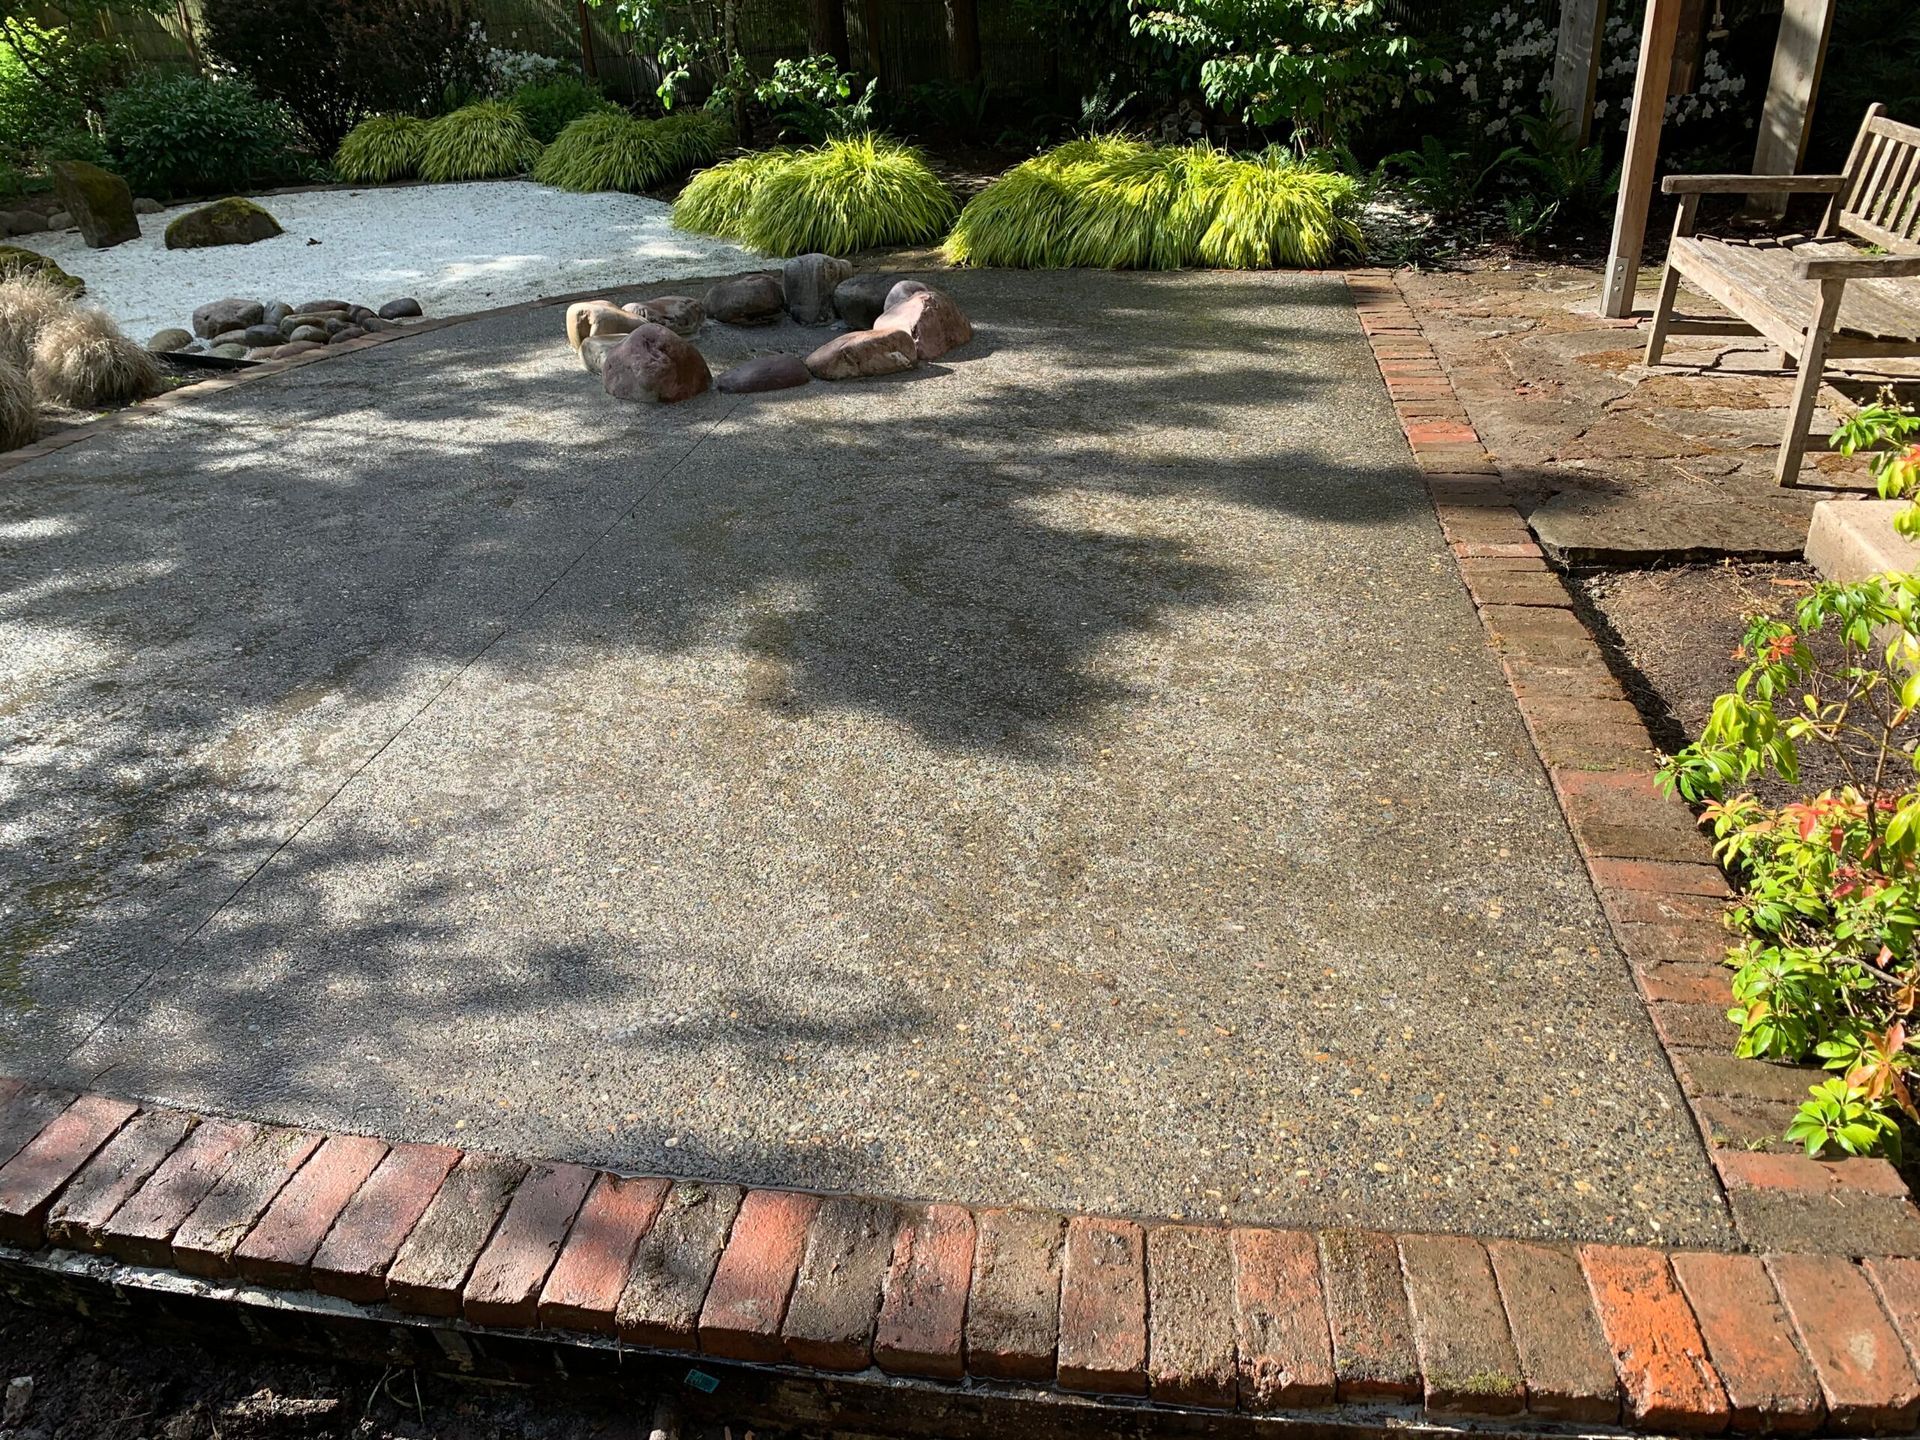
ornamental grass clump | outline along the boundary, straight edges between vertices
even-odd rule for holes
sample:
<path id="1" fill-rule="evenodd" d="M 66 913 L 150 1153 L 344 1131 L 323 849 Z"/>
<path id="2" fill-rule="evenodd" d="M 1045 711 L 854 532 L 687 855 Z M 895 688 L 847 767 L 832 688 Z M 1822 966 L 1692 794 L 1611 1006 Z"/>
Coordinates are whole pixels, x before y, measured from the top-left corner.
<path id="1" fill-rule="evenodd" d="M 11 450 L 30 443 L 39 437 L 38 411 L 30 381 L 21 367 L 0 359 L 0 451 Z"/>
<path id="2" fill-rule="evenodd" d="M 571 122 L 542 154 L 533 171 L 534 180 L 576 192 L 645 191 L 715 158 L 726 141 L 726 126 L 716 118 L 701 112 L 646 121 L 617 110 L 591 112 Z"/>
<path id="3" fill-rule="evenodd" d="M 1920 800 L 1915 743 L 1920 736 L 1920 574 L 1888 574 L 1853 583 L 1823 583 L 1801 600 L 1790 620 L 1755 617 L 1744 640 L 1748 665 L 1730 692 L 1717 698 L 1700 739 L 1663 764 L 1661 782 L 1689 800 L 1705 802 L 1702 821 L 1715 835 L 1715 851 L 1740 891 L 1727 910 L 1736 1054 L 1772 1061 L 1821 1063 L 1832 1076 L 1812 1086 L 1785 1133 L 1809 1155 L 1901 1155 L 1903 1130 L 1920 1125 L 1909 1077 L 1917 1055 L 1911 1031 L 1920 1002 Z M 1789 787 L 1800 787 L 1802 754 L 1816 750 L 1841 784 L 1780 804 L 1738 790 L 1767 771 Z"/>
<path id="4" fill-rule="evenodd" d="M 1073 141 L 1015 167 L 967 205 L 946 244 L 952 263 L 1020 268 L 1256 268 L 1322 264 L 1345 251 L 1358 252 L 1362 237 L 1351 215 L 1356 203 L 1355 182 L 1276 147 L 1254 155 L 1235 155 L 1207 146 L 1163 146 L 1109 136 Z"/>
<path id="5" fill-rule="evenodd" d="M 157 394 L 163 384 L 160 366 L 149 352 L 125 337 L 105 311 L 71 306 L 48 320 L 35 341 L 29 374 L 34 392 L 42 399 L 78 408 L 127 403 Z"/>
<path id="6" fill-rule="evenodd" d="M 816 252 L 842 255 L 879 245 L 916 243 L 936 238 L 951 224 L 957 209 L 950 194 L 918 151 L 868 133 L 798 150 L 772 150 L 748 155 L 695 174 L 676 203 L 673 219 L 680 228 L 741 242 L 768 255 L 785 256 Z"/>
<path id="7" fill-rule="evenodd" d="M 0 362 L 24 369 L 31 361 L 36 342 L 50 321 L 72 307 L 72 293 L 68 288 L 42 275 L 22 270 L 0 280 Z"/>
<path id="8" fill-rule="evenodd" d="M 428 141 L 429 122 L 410 115 L 382 115 L 363 120 L 342 139 L 332 165 L 342 179 L 354 183 L 369 184 L 386 183 L 416 176 Z"/>
<path id="9" fill-rule="evenodd" d="M 522 174 L 534 164 L 542 149 L 516 107 L 505 101 L 479 101 L 430 121 L 418 169 L 422 179 L 437 183 L 492 178 Z"/>

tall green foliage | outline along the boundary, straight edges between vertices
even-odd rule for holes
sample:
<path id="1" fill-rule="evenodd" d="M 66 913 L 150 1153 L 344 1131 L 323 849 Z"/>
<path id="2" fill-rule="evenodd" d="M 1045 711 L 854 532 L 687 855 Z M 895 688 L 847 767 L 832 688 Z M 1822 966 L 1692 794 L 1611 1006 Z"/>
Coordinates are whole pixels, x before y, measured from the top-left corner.
<path id="1" fill-rule="evenodd" d="M 299 153 L 293 120 L 279 103 L 261 98 L 244 79 L 210 79 L 195 74 L 146 74 L 105 100 L 104 125 L 111 163 L 136 191 L 162 198 L 227 192 L 298 177 L 310 163 Z"/>
<path id="2" fill-rule="evenodd" d="M 1149 6 L 1139 0 L 1133 31 L 1199 58 L 1202 89 L 1209 103 L 1237 112 L 1250 124 L 1263 127 L 1290 125 L 1306 146 L 1347 145 L 1362 122 L 1409 98 L 1429 99 L 1424 81 L 1437 67 L 1389 17 L 1381 0 L 1169 0 Z"/>
<path id="3" fill-rule="evenodd" d="M 917 243 L 939 237 L 952 222 L 957 211 L 951 194 L 915 149 L 869 134 L 792 151 L 761 152 L 695 175 L 675 207 L 675 222 L 684 228 L 735 239 L 769 255 L 788 256 L 817 251 L 842 255 L 880 245 Z"/>
<path id="4" fill-rule="evenodd" d="M 578 76 L 569 73 L 521 85 L 512 92 L 511 101 L 520 110 L 535 138 L 543 144 L 550 144 L 576 119 L 594 112 L 619 109 L 592 85 Z"/>
<path id="5" fill-rule="evenodd" d="M 716 117 L 698 112 L 645 121 L 616 109 L 597 111 L 574 120 L 542 154 L 533 171 L 535 181 L 574 191 L 645 191 L 716 158 L 726 141 L 725 125 Z"/>
<path id="6" fill-rule="evenodd" d="M 418 167 L 421 178 L 434 182 L 472 180 L 521 174 L 534 164 L 541 149 L 517 109 L 505 101 L 480 101 L 431 121 Z"/>
<path id="7" fill-rule="evenodd" d="M 344 180 L 357 183 L 386 183 L 416 175 L 426 146 L 429 127 L 428 122 L 414 116 L 373 116 L 359 123 L 343 140 L 334 158 L 334 170 Z"/>
<path id="8" fill-rule="evenodd" d="M 1350 178 L 1299 159 L 1281 148 L 1241 157 L 1205 146 L 1157 146 L 1113 136 L 1072 141 L 1014 168 L 966 206 L 946 245 L 953 263 L 1028 268 L 1085 267 L 1166 269 L 1191 267 L 1250 268 L 1321 264 L 1361 245 L 1352 217 L 1356 186 Z"/>

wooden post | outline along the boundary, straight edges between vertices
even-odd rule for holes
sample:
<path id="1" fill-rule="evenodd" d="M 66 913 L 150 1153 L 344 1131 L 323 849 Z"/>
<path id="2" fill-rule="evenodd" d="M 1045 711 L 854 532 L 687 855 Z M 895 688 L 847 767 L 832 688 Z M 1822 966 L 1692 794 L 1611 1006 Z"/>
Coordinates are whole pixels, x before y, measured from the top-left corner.
<path id="1" fill-rule="evenodd" d="M 1631 104 L 1627 148 L 1618 195 L 1611 247 L 1602 296 L 1602 315 L 1622 319 L 1632 313 L 1653 190 L 1676 38 L 1682 11 L 1682 0 L 1649 0 Z"/>
<path id="2" fill-rule="evenodd" d="M 955 79 L 964 85 L 976 81 L 981 74 L 981 53 L 979 20 L 977 0 L 947 0 L 951 58 Z"/>
<path id="3" fill-rule="evenodd" d="M 1563 0 L 1550 92 L 1557 112 L 1565 118 L 1583 146 L 1590 138 L 1592 114 L 1606 14 L 1606 0 Z"/>
<path id="4" fill-rule="evenodd" d="M 1802 167 L 1837 0 L 1785 0 L 1780 32 L 1760 122 L 1753 169 L 1755 174 L 1794 174 Z M 1784 216 L 1788 197 L 1780 195 L 1752 195 L 1746 201 L 1750 212 L 1777 217 Z"/>
<path id="5" fill-rule="evenodd" d="M 597 80 L 597 60 L 592 39 L 591 22 L 588 9 L 587 0 L 577 0 L 577 5 L 583 74 L 589 80 Z"/>

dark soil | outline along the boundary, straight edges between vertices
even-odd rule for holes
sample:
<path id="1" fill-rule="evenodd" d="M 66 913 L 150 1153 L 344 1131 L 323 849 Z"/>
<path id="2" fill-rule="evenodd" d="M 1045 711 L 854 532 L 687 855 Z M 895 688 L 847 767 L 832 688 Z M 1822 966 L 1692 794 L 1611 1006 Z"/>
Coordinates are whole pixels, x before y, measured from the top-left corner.
<path id="1" fill-rule="evenodd" d="M 0 1303 L 0 1387 L 15 1382 L 0 1421 L 0 1432 L 18 1440 L 317 1440 L 341 1436 L 361 1440 L 646 1440 L 652 1424 L 650 1400 L 620 1406 L 579 1402 L 557 1391 L 468 1386 L 440 1375 L 308 1362 L 264 1353 L 224 1349 L 217 1354 L 188 1341 L 165 1341 Z M 743 1440 L 753 1432 L 740 1427 L 687 1425 L 681 1440 Z"/>

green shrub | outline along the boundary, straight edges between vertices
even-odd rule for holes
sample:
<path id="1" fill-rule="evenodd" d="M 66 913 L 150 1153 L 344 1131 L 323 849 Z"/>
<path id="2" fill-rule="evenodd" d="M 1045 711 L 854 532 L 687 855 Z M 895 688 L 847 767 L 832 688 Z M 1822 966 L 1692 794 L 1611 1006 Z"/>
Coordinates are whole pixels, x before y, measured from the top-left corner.
<path id="1" fill-rule="evenodd" d="M 702 163 L 711 162 L 725 142 L 726 128 L 716 117 L 697 112 L 644 121 L 617 109 L 586 114 L 572 122 L 540 157 L 532 176 L 543 183 L 574 191 L 645 191 Z"/>
<path id="2" fill-rule="evenodd" d="M 84 128 L 88 107 L 82 93 L 93 72 L 105 66 L 106 58 L 98 46 L 77 46 L 68 39 L 69 27 L 44 28 L 21 16 L 10 27 L 14 40 L 0 33 L 0 155 L 24 164 L 43 140 L 55 135 Z M 83 70 L 75 90 L 58 89 L 47 81 L 58 80 L 77 67 Z"/>
<path id="3" fill-rule="evenodd" d="M 106 141 L 113 167 L 137 193 L 166 197 L 238 190 L 299 176 L 307 163 L 298 152 L 293 124 L 283 106 L 258 96 L 244 80 L 210 80 L 197 75 L 145 75 L 107 98 L 104 109 Z"/>
<path id="4" fill-rule="evenodd" d="M 419 166 L 420 177 L 435 182 L 483 179 L 524 173 L 537 159 L 541 149 L 520 114 L 508 101 L 478 101 L 430 122 Z"/>
<path id="5" fill-rule="evenodd" d="M 592 85 L 575 74 L 562 74 L 549 79 L 523 84 L 512 92 L 511 101 L 524 117 L 533 136 L 543 144 L 551 144 L 574 121 L 595 111 L 623 112 Z"/>
<path id="6" fill-rule="evenodd" d="M 869 134 L 805 149 L 745 157 L 693 178 L 674 213 L 682 227 L 734 239 L 770 255 L 787 256 L 817 251 L 841 255 L 879 245 L 913 243 L 936 238 L 951 224 L 957 210 L 951 195 L 918 151 Z"/>
<path id="7" fill-rule="evenodd" d="M 359 123 L 342 141 L 333 161 L 334 169 L 341 179 L 356 183 L 384 183 L 411 177 L 417 173 L 427 139 L 428 122 L 412 115 L 373 116 Z"/>
<path id="8" fill-rule="evenodd" d="M 831 56 L 815 54 L 801 59 L 782 58 L 775 62 L 772 75 L 754 88 L 754 97 L 766 106 L 781 136 L 817 143 L 867 132 L 872 127 L 877 80 L 870 80 L 856 98 L 854 88 L 857 78 L 852 72 L 843 72 Z"/>
<path id="9" fill-rule="evenodd" d="M 1354 181 L 1275 148 L 1253 156 L 1236 156 L 1204 146 L 1159 146 L 1113 137 L 1073 141 L 1015 167 L 967 205 L 946 244 L 952 263 L 1027 268 L 1085 267 L 1170 269 L 1194 266 L 1241 268 L 1324 264 L 1343 250 L 1358 250 L 1361 236 L 1350 215 L 1357 194 Z"/>

